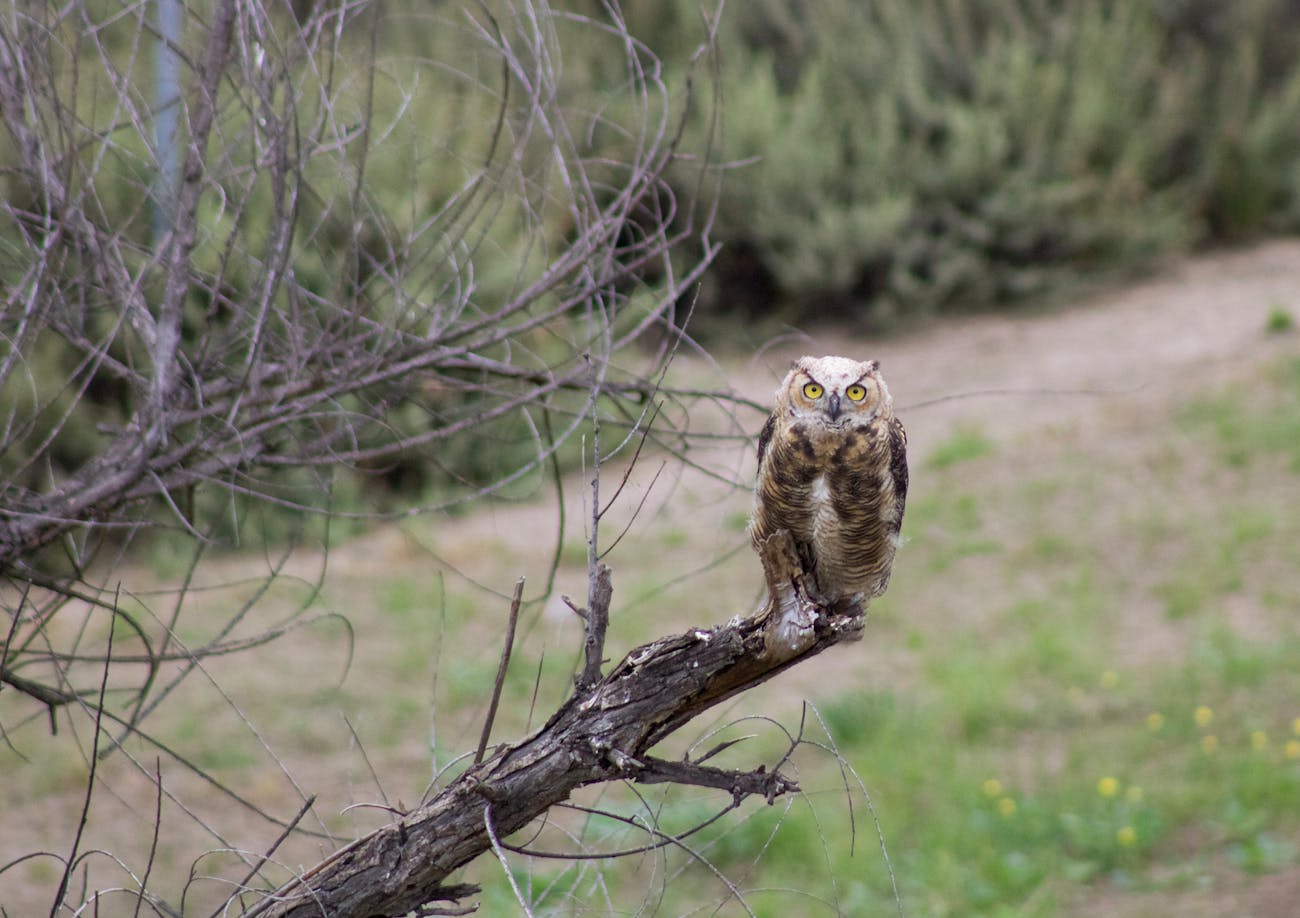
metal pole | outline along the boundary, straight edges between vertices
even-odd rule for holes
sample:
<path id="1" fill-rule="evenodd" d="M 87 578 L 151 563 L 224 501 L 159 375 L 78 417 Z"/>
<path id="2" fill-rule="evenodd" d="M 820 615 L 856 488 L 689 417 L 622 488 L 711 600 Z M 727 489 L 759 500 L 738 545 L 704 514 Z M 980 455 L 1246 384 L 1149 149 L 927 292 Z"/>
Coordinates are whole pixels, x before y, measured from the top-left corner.
<path id="1" fill-rule="evenodd" d="M 181 61 L 178 53 L 183 13 L 183 0 L 156 0 L 158 35 L 154 65 L 154 138 L 158 167 L 151 199 L 151 227 L 154 247 L 159 246 L 171 229 L 175 197 L 179 186 L 181 162 L 179 127 L 180 117 L 180 75 Z"/>

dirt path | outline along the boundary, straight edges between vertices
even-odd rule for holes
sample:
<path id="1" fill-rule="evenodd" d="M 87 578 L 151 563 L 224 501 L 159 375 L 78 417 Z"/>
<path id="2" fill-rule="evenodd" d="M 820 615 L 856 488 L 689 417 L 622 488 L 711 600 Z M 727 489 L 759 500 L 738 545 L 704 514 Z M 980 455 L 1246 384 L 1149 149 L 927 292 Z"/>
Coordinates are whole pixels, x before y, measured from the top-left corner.
<path id="1" fill-rule="evenodd" d="M 911 442 L 919 456 L 958 424 L 978 424 L 990 435 L 1002 437 L 1059 423 L 1063 416 L 1086 421 L 1115 410 L 1116 398 L 1091 397 L 1084 393 L 1110 393 L 1135 406 L 1159 404 L 1192 381 L 1199 386 L 1233 374 L 1294 342 L 1264 334 L 1270 310 L 1282 307 L 1300 323 L 1300 241 L 1281 241 L 1246 250 L 1215 254 L 1172 263 L 1154 278 L 1052 313 L 1012 317 L 990 316 L 951 321 L 899 339 L 885 339 L 866 348 L 880 360 L 907 421 Z M 769 365 L 784 368 L 784 359 L 797 350 L 821 353 L 844 349 L 843 335 L 824 335 L 768 358 Z M 764 398 L 775 382 L 755 380 L 745 386 L 747 393 Z M 1020 395 L 955 395 L 1017 391 Z"/>

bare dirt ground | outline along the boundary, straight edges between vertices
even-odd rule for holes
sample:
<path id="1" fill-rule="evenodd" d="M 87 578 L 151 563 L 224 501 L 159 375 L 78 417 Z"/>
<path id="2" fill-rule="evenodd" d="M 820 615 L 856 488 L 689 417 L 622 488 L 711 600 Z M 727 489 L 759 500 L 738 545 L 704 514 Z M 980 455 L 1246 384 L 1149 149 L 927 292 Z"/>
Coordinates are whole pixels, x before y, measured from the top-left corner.
<path id="1" fill-rule="evenodd" d="M 750 358 L 729 358 L 722 367 L 682 361 L 686 380 L 706 387 L 724 385 L 765 404 L 791 359 L 805 353 L 845 353 L 879 358 L 909 433 L 911 455 L 922 461 L 959 428 L 977 429 L 1004 455 L 1083 442 L 1119 453 L 1144 448 L 1170 426 L 1172 412 L 1189 391 L 1248 381 L 1278 355 L 1300 353 L 1300 332 L 1267 334 L 1268 315 L 1281 308 L 1300 321 L 1300 241 L 1281 241 L 1172 262 L 1150 279 L 1050 313 L 960 318 L 922 331 L 867 341 L 831 329 L 788 339 Z M 635 644 L 682 627 L 711 624 L 752 609 L 761 577 L 743 535 L 754 463 L 751 439 L 763 421 L 760 413 L 741 410 L 733 417 L 691 417 L 692 424 L 736 435 L 688 454 L 703 470 L 675 471 L 651 456 L 639 462 L 603 529 L 605 545 L 635 515 L 634 529 L 608 558 L 615 571 L 615 608 L 608 652 L 615 660 Z M 500 621 L 516 576 L 527 575 L 531 589 L 545 580 L 558 510 L 553 499 L 488 506 L 454 519 L 424 519 L 378 528 L 330 553 L 326 604 L 352 617 L 356 635 L 350 679 L 377 679 L 377 691 L 425 692 L 384 674 L 399 650 L 393 626 L 367 628 L 376 586 L 444 571 L 448 591 L 462 590 L 483 610 L 481 635 L 467 627 L 450 653 L 494 666 Z M 1300 869 L 1261 877 L 1228 873 L 1212 892 L 1087 894 L 1069 913 L 1085 916 L 1236 915 L 1283 918 L 1300 902 Z M 855 685 L 871 686 L 907 678 L 916 663 L 885 631 L 884 637 L 795 669 L 746 702 L 748 709 L 793 708 L 804 697 L 827 697 Z M 52 768 L 51 786 L 39 795 L 0 792 L 0 865 L 35 848 L 65 850 L 82 800 L 80 778 Z M 318 808 L 335 813 L 368 796 L 366 764 L 338 753 L 324 733 L 313 727 L 297 738 L 317 742 L 317 753 L 287 764 L 304 787 L 339 784 L 343 799 L 323 801 Z M 952 615 L 978 616 L 979 583 L 964 580 L 931 584 L 906 600 L 908 619 L 917 627 L 941 630 Z M 1114 640 L 1126 665 L 1180 654 L 1180 635 L 1158 615 L 1128 616 Z M 555 593 L 585 593 L 582 545 L 589 498 L 580 479 L 566 487 L 567 535 Z M 321 661 L 283 658 L 271 666 L 227 670 L 220 685 L 234 695 L 277 692 L 268 679 L 318 680 Z M 49 903 L 52 868 L 45 862 L 0 876 L 0 904 L 16 915 Z M 523 632 L 523 640 L 570 651 L 579 641 L 578 622 L 556 598 Z M 426 735 L 371 753 L 380 774 L 404 766 L 418 775 L 427 754 Z M 152 799 L 147 784 L 129 803 L 130 831 L 147 850 Z M 205 566 L 204 580 L 217 584 L 238 578 L 249 561 L 230 557 Z M 293 812 L 297 800 L 281 791 L 277 762 L 266 778 L 265 806 Z M 291 567 L 310 579 L 322 559 L 304 555 Z M 1233 624 L 1247 632 L 1266 629 L 1247 608 Z M 667 569 L 681 572 L 679 585 L 649 579 Z M 925 494 L 924 475 L 914 475 L 914 494 Z M 341 670 L 340 655 L 331 650 L 328 666 Z M 612 493 L 617 475 L 607 476 L 604 495 Z M 315 856 L 309 847 L 297 855 L 310 864 Z M 105 812 L 104 824 L 129 817 Z M 112 828 L 100 844 L 113 846 Z"/>

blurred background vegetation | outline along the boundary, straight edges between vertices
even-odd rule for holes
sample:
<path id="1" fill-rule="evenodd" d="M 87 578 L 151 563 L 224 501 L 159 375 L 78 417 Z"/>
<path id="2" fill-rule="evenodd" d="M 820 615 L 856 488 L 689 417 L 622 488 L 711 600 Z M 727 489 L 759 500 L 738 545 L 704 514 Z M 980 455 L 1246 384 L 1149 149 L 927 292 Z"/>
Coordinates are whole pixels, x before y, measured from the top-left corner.
<path id="1" fill-rule="evenodd" d="M 1073 282 L 1129 272 L 1166 253 L 1300 228 L 1300 9 L 1285 0 L 1226 4 L 1205 0 L 972 0 L 878 0 L 764 0 L 728 8 L 721 40 L 726 104 L 723 160 L 743 164 L 722 191 L 720 233 L 726 247 L 714 275 L 709 308 L 778 316 L 788 322 L 830 317 L 863 328 L 951 311 L 1014 306 Z M 661 41 L 676 25 L 647 18 L 646 27 Z M 678 2 L 679 17 L 690 16 L 691 3 Z"/>
<path id="2" fill-rule="evenodd" d="M 735 318 L 758 321 L 760 330 L 821 319 L 868 331 L 954 312 L 1037 304 L 1077 285 L 1129 275 L 1167 254 L 1300 228 L 1300 8 L 1286 0 L 1110 0 L 1098 3 L 1069 0 L 755 0 L 727 5 L 718 27 L 720 109 L 697 104 L 686 146 L 709 153 L 725 173 L 716 198 L 715 237 L 723 246 L 696 303 L 695 330 L 716 345 L 737 341 Z M 344 37 L 338 69 L 320 74 L 334 107 L 376 112 L 363 201 L 358 202 L 347 156 L 310 162 L 291 258 L 296 279 L 326 299 L 390 308 L 448 282 L 420 266 L 444 263 L 432 241 L 395 259 L 400 276 L 374 283 L 367 266 L 391 258 L 414 228 L 454 204 L 477 163 L 465 151 L 488 150 L 496 125 L 493 71 L 445 16 L 405 15 L 378 22 L 379 68 L 362 67 L 372 41 L 364 22 Z M 363 485 L 370 499 L 492 479 L 530 447 L 528 432 L 507 419 L 498 425 L 499 451 L 448 443 L 441 469 L 419 462 L 388 464 Z M 503 299 L 525 265 L 564 240 L 571 227 L 552 219 L 543 244 L 519 213 L 458 214 L 459 226 L 495 253 L 473 279 L 480 302 Z M 149 257 L 148 157 L 124 142 L 95 152 L 104 161 L 82 164 L 104 218 Z M 696 0 L 627 3 L 629 26 L 664 62 L 678 86 L 705 30 Z M 556 42 L 565 48 L 564 92 L 594 113 L 617 104 L 627 76 L 598 43 L 569 41 L 559 17 Z M 195 262 L 222 276 L 226 297 L 261 275 L 227 264 L 225 224 L 272 225 L 269 187 L 233 211 L 213 194 Z M 54 346 L 35 352 L 34 391 L 11 385 L 0 399 L 45 404 L 54 419 L 77 394 L 48 398 L 75 370 Z M 109 91 L 105 70 L 74 59 L 90 47 L 71 41 L 60 48 L 90 120 L 106 130 L 117 113 L 92 101 Z M 97 37 L 134 81 L 146 87 L 149 59 L 137 48 L 135 21 L 105 16 Z M 109 378 L 89 383 L 80 412 L 101 421 L 120 415 L 123 395 Z M 40 212 L 37 194 L 4 165 L 16 155 L 0 141 L 0 185 L 15 211 Z M 92 452 L 93 424 L 73 423 L 61 431 L 54 458 L 72 468 Z M 48 432 L 38 417 L 24 436 L 7 440 L 0 474 L 12 473 Z M 18 220 L 0 223 L 0 282 L 12 281 L 24 267 L 2 253 L 24 251 L 5 236 L 28 231 Z M 186 334 L 201 336 L 219 311 L 211 291 L 195 290 Z M 585 144 L 592 162 L 628 141 L 593 119 Z M 258 155 L 225 125 L 230 174 Z M 699 172 L 692 166 L 674 178 L 682 202 L 699 195 Z M 572 0 L 555 6 L 600 19 L 599 0 Z M 419 413 L 396 411 L 388 421 L 400 432 L 420 423 Z M 312 99 L 303 98 L 301 116 L 310 123 Z M 438 60 L 437 71 L 412 62 Z"/>

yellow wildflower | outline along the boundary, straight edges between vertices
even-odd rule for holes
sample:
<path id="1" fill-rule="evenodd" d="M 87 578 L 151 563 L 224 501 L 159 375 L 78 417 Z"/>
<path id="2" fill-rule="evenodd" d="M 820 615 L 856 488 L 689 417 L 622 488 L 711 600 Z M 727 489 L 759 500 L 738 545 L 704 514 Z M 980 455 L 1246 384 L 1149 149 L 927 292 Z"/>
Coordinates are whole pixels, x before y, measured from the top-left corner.
<path id="1" fill-rule="evenodd" d="M 1010 817 L 1016 812 L 1017 806 L 1014 800 L 1009 797 L 1002 797 L 998 802 L 998 809 L 1000 814 L 1004 817 Z"/>
<path id="2" fill-rule="evenodd" d="M 1162 714 L 1158 712 L 1151 712 L 1146 719 L 1146 725 L 1148 730 L 1152 732 L 1157 732 L 1162 729 L 1164 722 L 1164 718 Z"/>
<path id="3" fill-rule="evenodd" d="M 1202 737 L 1200 744 L 1203 751 L 1207 754 L 1212 754 L 1216 752 L 1219 746 L 1219 742 L 1216 735 L 1209 734 Z"/>
<path id="4" fill-rule="evenodd" d="M 1268 742 L 1267 732 L 1261 730 L 1256 730 L 1251 733 L 1250 738 L 1251 747 L 1256 751 L 1262 751 L 1267 748 Z"/>
<path id="5" fill-rule="evenodd" d="M 1099 795 L 1106 798 L 1110 798 L 1115 796 L 1119 789 L 1119 781 L 1113 777 L 1107 776 L 1100 779 L 1097 783 L 1097 791 Z"/>
<path id="6" fill-rule="evenodd" d="M 1194 714 L 1195 721 L 1198 727 L 1205 728 L 1210 724 L 1213 718 L 1213 711 L 1209 706 L 1201 705 L 1196 708 Z"/>
<path id="7" fill-rule="evenodd" d="M 1133 827 L 1126 825 L 1117 830 L 1116 839 L 1119 845 L 1123 847 L 1129 847 L 1136 843 L 1137 837 L 1137 833 Z"/>
<path id="8" fill-rule="evenodd" d="M 995 778 L 989 778 L 983 782 L 982 787 L 984 794 L 990 797 L 996 797 L 1002 794 L 1002 786 L 999 780 Z"/>

